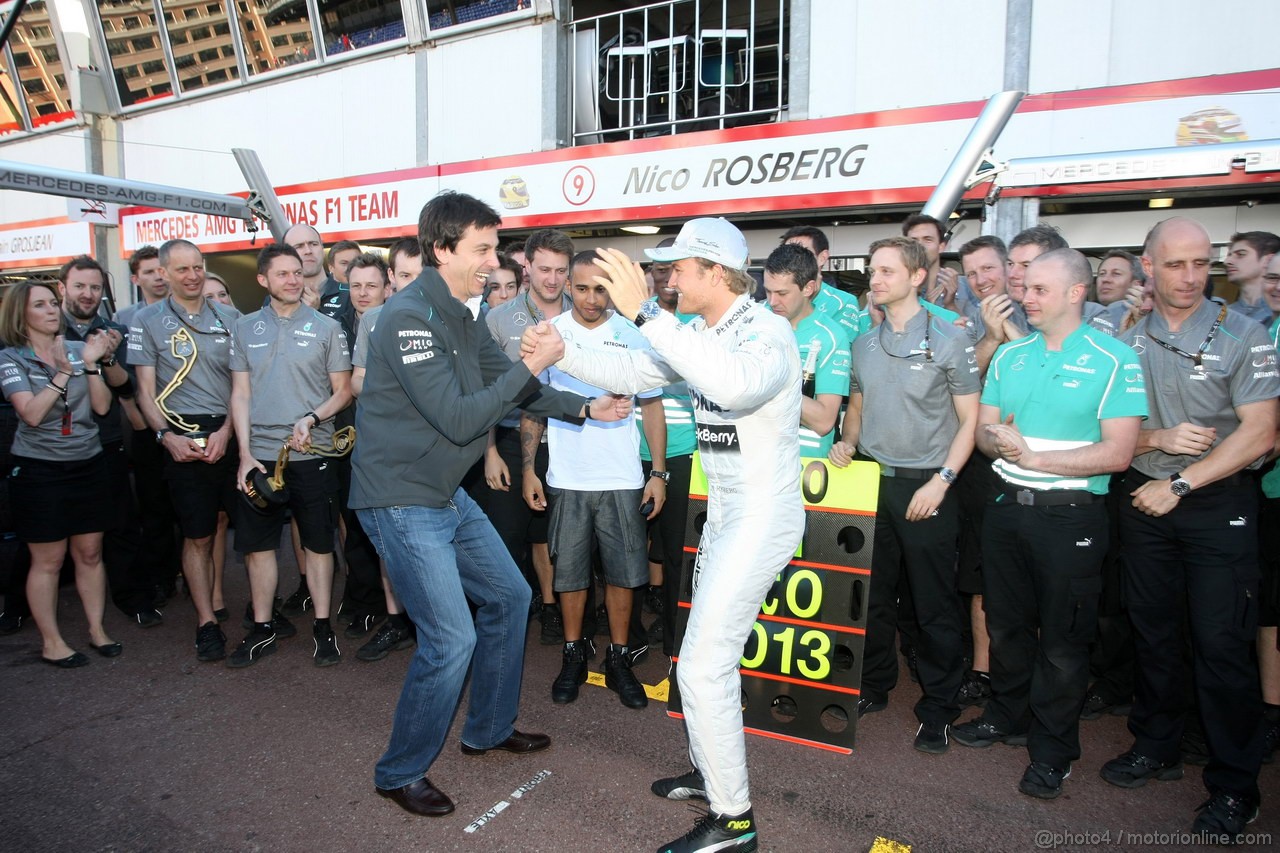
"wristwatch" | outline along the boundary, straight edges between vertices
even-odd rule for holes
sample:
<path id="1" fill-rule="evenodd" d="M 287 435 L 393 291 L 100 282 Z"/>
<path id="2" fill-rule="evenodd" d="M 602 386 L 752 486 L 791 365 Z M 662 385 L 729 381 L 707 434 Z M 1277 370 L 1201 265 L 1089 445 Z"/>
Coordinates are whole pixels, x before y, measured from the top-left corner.
<path id="1" fill-rule="evenodd" d="M 163 440 L 166 434 L 172 431 L 166 428 L 155 431 L 155 439 L 157 444 L 163 444 Z"/>
<path id="2" fill-rule="evenodd" d="M 649 477 L 659 479 L 669 484 L 671 476 L 669 471 L 650 470 Z"/>
<path id="3" fill-rule="evenodd" d="M 638 328 L 645 323 L 658 317 L 663 311 L 656 301 L 648 300 L 641 304 L 639 311 L 634 319 L 634 323 Z"/>
<path id="4" fill-rule="evenodd" d="M 1176 472 L 1170 476 L 1171 483 L 1170 490 L 1175 496 L 1180 498 L 1185 496 L 1192 491 L 1192 485 L 1182 477 L 1182 472 Z"/>
<path id="5" fill-rule="evenodd" d="M 938 473 L 941 480 L 948 485 L 956 483 L 957 478 L 957 474 L 954 469 L 947 467 L 942 467 Z"/>

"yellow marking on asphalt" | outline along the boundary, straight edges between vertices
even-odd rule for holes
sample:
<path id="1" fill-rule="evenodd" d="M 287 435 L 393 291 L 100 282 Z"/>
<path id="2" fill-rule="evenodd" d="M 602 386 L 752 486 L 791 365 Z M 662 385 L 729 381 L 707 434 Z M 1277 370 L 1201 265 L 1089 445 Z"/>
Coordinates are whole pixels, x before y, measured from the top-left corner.
<path id="1" fill-rule="evenodd" d="M 656 685 L 643 684 L 647 697 L 655 701 L 665 702 L 669 701 L 669 679 L 665 678 Z M 588 670 L 587 684 L 599 687 L 605 687 L 605 678 L 603 673 Z"/>
<path id="2" fill-rule="evenodd" d="M 882 837 L 877 837 L 868 853 L 911 853 L 911 846 L 900 842 Z"/>

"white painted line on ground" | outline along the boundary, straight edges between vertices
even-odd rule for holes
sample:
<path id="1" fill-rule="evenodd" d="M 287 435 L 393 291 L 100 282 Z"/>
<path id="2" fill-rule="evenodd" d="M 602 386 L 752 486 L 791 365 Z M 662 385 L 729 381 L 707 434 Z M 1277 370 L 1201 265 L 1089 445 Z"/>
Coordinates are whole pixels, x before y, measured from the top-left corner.
<path id="1" fill-rule="evenodd" d="M 473 833 L 483 827 L 512 804 L 507 800 L 502 800 L 474 820 L 464 828 L 464 832 Z M 521 785 L 509 795 L 509 800 L 518 800 L 543 781 L 552 775 L 550 771 L 544 769 L 527 782 Z"/>

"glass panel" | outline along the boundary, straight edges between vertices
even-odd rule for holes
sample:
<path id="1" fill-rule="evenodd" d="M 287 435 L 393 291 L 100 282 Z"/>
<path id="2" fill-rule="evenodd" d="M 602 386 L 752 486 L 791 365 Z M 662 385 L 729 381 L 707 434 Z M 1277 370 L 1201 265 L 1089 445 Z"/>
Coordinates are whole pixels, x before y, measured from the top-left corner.
<path id="1" fill-rule="evenodd" d="M 10 45 L 18 70 L 20 81 L 26 97 L 33 126 L 38 126 L 73 119 L 69 93 L 65 84 L 65 72 L 52 35 L 50 16 L 46 0 L 34 0 L 25 8 L 10 37 Z"/>
<path id="2" fill-rule="evenodd" d="M 237 0 L 238 19 L 245 47 L 246 58 L 251 75 L 315 59 L 312 31 L 305 0 Z"/>
<path id="3" fill-rule="evenodd" d="M 206 0 L 161 0 L 161 6 L 165 13 L 180 89 L 184 92 L 193 92 L 210 85 L 238 79 L 239 72 L 233 51 L 230 57 L 222 55 L 220 50 L 223 46 L 234 47 L 228 23 L 228 13 L 224 2 L 211 3 Z"/>
<path id="4" fill-rule="evenodd" d="M 405 31 L 400 0 L 318 0 L 321 18 L 321 28 L 326 54 L 330 56 L 359 48 L 404 38 Z"/>
<path id="5" fill-rule="evenodd" d="M 532 0 L 460 0 L 427 0 L 429 29 L 435 30 L 532 7 Z"/>
<path id="6" fill-rule="evenodd" d="M 106 37 L 108 51 L 122 105 L 128 106 L 172 95 L 171 84 L 154 11 L 149 3 L 140 3 L 135 0 L 97 0 L 97 7 Z"/>

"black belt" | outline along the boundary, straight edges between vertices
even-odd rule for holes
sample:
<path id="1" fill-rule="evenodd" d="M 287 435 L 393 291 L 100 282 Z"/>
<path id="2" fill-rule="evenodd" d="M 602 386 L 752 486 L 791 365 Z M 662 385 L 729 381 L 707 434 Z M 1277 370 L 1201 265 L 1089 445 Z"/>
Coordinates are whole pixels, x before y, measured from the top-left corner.
<path id="1" fill-rule="evenodd" d="M 1095 494 L 1086 490 L 1058 490 L 1014 489 L 1002 488 L 998 498 L 1025 506 L 1057 506 L 1083 504 L 1090 504 L 1103 499 L 1103 495 Z"/>
<path id="2" fill-rule="evenodd" d="M 922 469 L 898 467 L 882 464 L 866 456 L 859 455 L 854 458 L 858 461 L 876 462 L 882 477 L 896 478 L 912 480 L 926 480 L 939 472 L 940 468 L 926 468 Z"/>
<path id="3" fill-rule="evenodd" d="M 1236 472 L 1228 476 L 1197 488 L 1195 492 L 1217 486 L 1233 486 L 1247 484 L 1253 484 L 1262 473 L 1256 470 L 1245 469 Z M 1126 474 L 1140 484 L 1156 479 L 1168 481 L 1169 477 L 1153 478 L 1135 468 L 1130 468 Z"/>
<path id="4" fill-rule="evenodd" d="M 178 413 L 177 416 L 180 420 L 197 425 L 200 431 L 214 432 L 221 428 L 226 423 L 227 415 L 202 414 L 190 414 Z"/>

